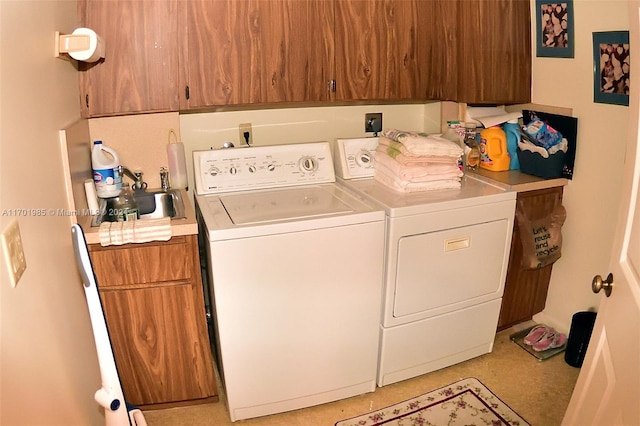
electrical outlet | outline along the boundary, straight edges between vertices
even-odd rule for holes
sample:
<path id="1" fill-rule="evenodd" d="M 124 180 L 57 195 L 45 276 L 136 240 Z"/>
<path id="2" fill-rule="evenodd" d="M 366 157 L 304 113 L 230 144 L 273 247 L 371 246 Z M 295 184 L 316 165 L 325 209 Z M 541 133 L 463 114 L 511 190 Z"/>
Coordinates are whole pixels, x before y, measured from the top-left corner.
<path id="1" fill-rule="evenodd" d="M 365 113 L 365 132 L 372 132 L 377 135 L 378 132 L 382 131 L 382 113 Z"/>
<path id="2" fill-rule="evenodd" d="M 15 287 L 26 269 L 26 262 L 18 223 L 17 219 L 13 219 L 8 226 L 2 233 L 2 243 L 4 254 L 6 264 L 12 286 Z"/>
<path id="3" fill-rule="evenodd" d="M 251 145 L 253 144 L 252 133 L 252 127 L 251 123 L 241 123 L 243 124 L 239 124 L 239 139 L 240 145 Z"/>

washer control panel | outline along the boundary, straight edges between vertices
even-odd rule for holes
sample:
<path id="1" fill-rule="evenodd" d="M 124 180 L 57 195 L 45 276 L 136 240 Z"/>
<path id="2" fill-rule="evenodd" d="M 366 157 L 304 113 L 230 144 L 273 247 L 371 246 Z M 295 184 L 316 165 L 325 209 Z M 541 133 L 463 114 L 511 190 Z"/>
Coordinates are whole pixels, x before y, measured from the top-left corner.
<path id="1" fill-rule="evenodd" d="M 336 139 L 334 162 L 336 171 L 340 178 L 347 179 L 370 177 L 374 177 L 374 168 L 375 152 L 378 145 L 378 137 L 371 137 L 369 138 L 343 139 Z"/>
<path id="2" fill-rule="evenodd" d="M 335 182 L 335 176 L 330 147 L 328 142 L 307 143 L 221 149 L 215 150 L 193 151 L 194 173 L 196 191 L 198 195 L 299 185 Z"/>

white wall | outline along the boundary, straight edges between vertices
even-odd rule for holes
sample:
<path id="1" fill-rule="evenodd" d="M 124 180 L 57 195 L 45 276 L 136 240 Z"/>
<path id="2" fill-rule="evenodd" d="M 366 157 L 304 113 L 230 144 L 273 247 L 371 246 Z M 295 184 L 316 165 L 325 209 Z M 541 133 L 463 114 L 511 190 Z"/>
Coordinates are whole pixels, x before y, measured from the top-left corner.
<path id="1" fill-rule="evenodd" d="M 428 104 L 390 105 L 341 106 L 304 108 L 292 108 L 189 114 L 180 114 L 180 133 L 189 160 L 193 150 L 219 149 L 228 140 L 236 146 L 240 145 L 238 125 L 242 123 L 252 123 L 253 141 L 256 146 L 264 145 L 322 141 L 331 141 L 340 137 L 366 137 L 374 134 L 364 132 L 365 120 L 365 113 L 383 113 L 383 128 L 393 128 L 431 132 L 440 132 L 440 102 Z M 193 161 L 187 161 L 187 165 L 190 184 L 193 185 Z"/>
<path id="2" fill-rule="evenodd" d="M 628 2 L 619 0 L 574 0 L 575 46 L 575 59 L 536 58 L 534 44 L 532 102 L 542 104 L 573 108 L 573 115 L 578 118 L 577 153 L 573 179 L 565 189 L 564 204 L 567 210 L 567 219 L 563 228 L 563 239 L 562 257 L 554 266 L 546 307 L 543 313 L 533 319 L 553 325 L 568 332 L 573 313 L 583 310 L 596 309 L 603 295 L 594 295 L 591 290 L 591 280 L 596 273 L 605 276 L 609 271 L 609 260 L 618 208 L 624 155 L 628 132 L 629 118 L 628 107 L 593 102 L 593 69 L 592 32 L 600 31 L 629 30 Z M 532 38 L 535 42 L 535 1 L 532 0 Z"/>
<path id="3" fill-rule="evenodd" d="M 240 146 L 238 124 L 252 123 L 253 144 L 257 146 L 263 145 L 321 141 L 331 141 L 338 137 L 356 137 L 373 136 L 364 132 L 365 112 L 383 113 L 383 126 L 431 132 L 440 132 L 441 102 L 426 104 L 350 106 L 340 106 L 297 108 L 285 108 L 199 113 L 165 113 L 97 118 L 88 120 L 92 140 L 103 140 L 103 143 L 115 149 L 122 164 L 133 170 L 140 169 L 144 174 L 144 179 L 151 188 L 160 187 L 159 168 L 168 165 L 166 149 L 170 129 L 174 129 L 178 140 L 184 142 L 190 186 L 193 189 L 192 150 L 220 149 L 225 141 L 231 142 L 236 146 Z"/>
<path id="4" fill-rule="evenodd" d="M 188 114 L 180 114 L 180 125 L 183 141 L 196 149 L 220 148 L 225 141 L 230 141 L 237 146 L 244 142 L 239 141 L 238 124 L 251 122 L 253 131 L 253 141 L 255 146 L 326 140 L 330 141 L 338 137 L 365 137 L 373 134 L 364 132 L 365 114 L 382 112 L 383 116 L 383 127 L 437 132 L 440 125 L 440 102 L 428 104 L 341 106 L 302 108 L 291 108 Z"/>
<path id="5" fill-rule="evenodd" d="M 46 216 L 23 215 L 18 218 L 26 259 L 27 269 L 15 289 L 10 285 L 4 260 L 0 261 L 0 343 L 0 392 L 1 396 L 0 425 L 96 425 L 105 422 L 93 395 L 100 385 L 97 358 L 82 286 L 74 263 L 71 244 L 69 218 L 47 212 Z M 0 73 L 1 79 L 0 102 L 0 229 L 4 230 L 12 218 L 11 209 L 63 209 L 67 205 L 61 158 L 58 141 L 58 131 L 79 118 L 78 76 L 73 64 L 53 57 L 54 31 L 72 32 L 76 22 L 76 0 L 18 1 L 0 0 Z"/>

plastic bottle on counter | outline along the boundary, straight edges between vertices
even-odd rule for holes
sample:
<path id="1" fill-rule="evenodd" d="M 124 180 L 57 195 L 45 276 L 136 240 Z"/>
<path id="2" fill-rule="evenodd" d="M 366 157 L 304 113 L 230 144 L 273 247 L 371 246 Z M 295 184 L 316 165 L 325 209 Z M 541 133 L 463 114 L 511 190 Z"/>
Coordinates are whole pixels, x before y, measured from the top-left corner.
<path id="1" fill-rule="evenodd" d="M 188 188 L 188 182 L 184 146 L 183 142 L 177 142 L 175 132 L 172 128 L 169 133 L 169 142 L 167 146 L 167 152 L 170 180 L 170 184 L 172 188 Z"/>
<path id="2" fill-rule="evenodd" d="M 480 140 L 479 144 L 480 150 L 480 167 L 492 171 L 504 171 L 509 170 L 510 164 L 510 159 L 507 148 L 506 134 L 499 125 L 483 129 L 480 133 Z"/>
<path id="3" fill-rule="evenodd" d="M 123 183 L 122 188 L 119 194 L 118 199 L 114 206 L 115 213 L 118 222 L 136 220 L 139 218 L 139 210 L 132 192 L 128 183 Z"/>
<path id="4" fill-rule="evenodd" d="M 520 126 L 517 119 L 509 121 L 503 125 L 503 129 L 506 135 L 507 141 L 507 148 L 510 158 L 510 163 L 509 170 L 519 170 L 520 168 L 519 159 L 517 155 L 518 143 L 521 139 Z"/>
<path id="5" fill-rule="evenodd" d="M 480 162 L 480 154 L 479 147 L 477 141 L 477 136 L 476 127 L 475 123 L 467 122 L 465 125 L 465 135 L 464 139 L 465 149 L 464 147 L 465 155 L 464 154 L 465 162 L 465 167 L 470 170 L 476 170 Z"/>
<path id="6" fill-rule="evenodd" d="M 111 148 L 103 144 L 101 140 L 95 140 L 93 147 L 91 157 L 94 184 L 95 182 L 96 193 L 99 198 L 110 198 L 119 196 L 122 187 L 122 179 L 119 168 L 120 164 L 117 153 Z"/>

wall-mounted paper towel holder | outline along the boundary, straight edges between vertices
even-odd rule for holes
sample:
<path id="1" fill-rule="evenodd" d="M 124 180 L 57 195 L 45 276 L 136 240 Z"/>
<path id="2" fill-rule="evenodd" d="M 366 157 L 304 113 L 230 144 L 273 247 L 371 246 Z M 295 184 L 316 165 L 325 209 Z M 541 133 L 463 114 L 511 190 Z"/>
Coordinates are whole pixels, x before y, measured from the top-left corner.
<path id="1" fill-rule="evenodd" d="M 63 34 L 57 31 L 55 33 L 55 57 L 63 59 L 70 57 L 78 61 L 87 62 L 95 62 L 104 57 L 104 53 L 105 49 L 103 39 L 92 30 L 88 28 L 77 28 L 70 34 Z"/>

